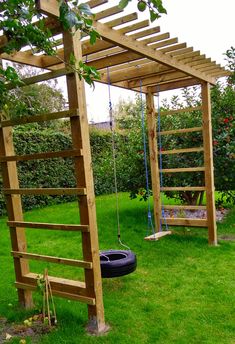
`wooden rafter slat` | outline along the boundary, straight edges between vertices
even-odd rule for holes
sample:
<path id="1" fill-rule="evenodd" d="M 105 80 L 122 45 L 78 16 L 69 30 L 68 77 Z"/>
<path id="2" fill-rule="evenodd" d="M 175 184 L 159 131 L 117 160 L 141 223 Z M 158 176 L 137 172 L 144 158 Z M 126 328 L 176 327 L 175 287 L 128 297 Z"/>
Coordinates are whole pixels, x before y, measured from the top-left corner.
<path id="1" fill-rule="evenodd" d="M 11 253 L 13 257 L 18 258 L 20 258 L 32 260 L 44 261 L 52 263 L 67 265 L 72 266 L 80 267 L 86 269 L 92 269 L 92 262 L 88 262 L 74 259 L 63 258 L 54 256 L 43 255 L 39 254 L 24 252 L 16 251 L 12 251 Z"/>
<path id="2" fill-rule="evenodd" d="M 84 188 L 31 188 L 9 189 L 3 188 L 5 189 L 2 189 L 4 194 L 7 195 L 86 195 L 86 189 Z"/>
<path id="3" fill-rule="evenodd" d="M 129 25 L 121 29 L 119 29 L 120 34 L 126 34 L 137 30 L 140 29 L 147 27 L 149 25 L 149 21 L 148 20 L 145 20 L 138 22 L 131 25 Z"/>
<path id="4" fill-rule="evenodd" d="M 81 157 L 82 155 L 82 151 L 81 149 L 79 150 L 68 150 L 51 152 L 47 152 L 37 153 L 24 155 L 18 156 L 20 155 L 10 156 L 0 157 L 0 162 L 15 161 L 25 161 L 42 159 L 57 158 L 76 157 Z"/>
<path id="5" fill-rule="evenodd" d="M 203 147 L 191 147 L 193 148 L 177 149 L 169 150 L 165 150 L 161 151 L 161 154 L 164 155 L 176 154 L 191 153 L 203 152 Z"/>
<path id="6" fill-rule="evenodd" d="M 91 0 L 87 2 L 87 3 L 91 9 L 107 3 L 108 3 L 108 0 Z"/>
<path id="7" fill-rule="evenodd" d="M 138 41 L 141 42 L 141 43 L 146 45 L 161 41 L 161 40 L 165 40 L 169 38 L 170 36 L 170 34 L 168 33 L 164 33 L 162 34 L 156 35 L 149 38 L 145 38 Z M 152 45 L 151 46 L 152 48 Z"/>
<path id="8" fill-rule="evenodd" d="M 169 71 L 164 73 L 160 73 L 152 76 L 148 76 L 144 78 L 142 78 L 142 85 L 145 86 L 151 86 L 151 85 L 163 83 L 172 80 L 179 80 L 179 79 L 187 77 L 185 73 L 172 70 L 174 71 Z M 128 82 L 128 87 L 133 88 L 138 87 L 139 83 L 139 80 L 130 80 L 132 81 Z"/>
<path id="9" fill-rule="evenodd" d="M 95 14 L 95 20 L 100 20 L 111 16 L 119 13 L 123 12 L 123 8 L 122 10 L 119 6 L 113 6 L 115 7 L 111 7 L 99 12 Z"/>
<path id="10" fill-rule="evenodd" d="M 52 230 L 71 231 L 78 231 L 85 232 L 89 232 L 89 226 L 85 225 L 68 224 L 46 223 L 36 222 L 16 221 L 8 221 L 7 223 L 10 228 L 26 228 L 35 229 Z"/>
<path id="11" fill-rule="evenodd" d="M 102 37 L 108 41 L 113 42 L 111 43 L 119 42 L 119 45 L 126 49 L 128 49 L 138 53 L 156 62 L 158 62 L 176 69 L 189 75 L 209 82 L 213 85 L 216 81 L 212 78 L 196 71 L 192 68 L 186 65 L 181 63 L 175 59 L 168 56 L 158 51 L 154 51 L 151 47 L 146 46 L 138 41 L 138 43 L 129 37 L 125 36 L 114 30 L 109 28 L 104 24 L 94 21 L 94 25 L 96 29 Z"/>
<path id="12" fill-rule="evenodd" d="M 129 22 L 134 20 L 138 18 L 137 13 L 135 12 L 130 14 L 129 14 L 125 16 L 123 16 L 119 18 L 112 20 L 106 23 L 107 26 L 112 28 Z"/>
<path id="13" fill-rule="evenodd" d="M 158 26 L 156 27 L 154 27 L 140 31 L 134 34 L 133 37 L 135 39 L 145 38 L 146 37 L 150 35 L 155 34 L 160 32 L 160 27 Z"/>
<path id="14" fill-rule="evenodd" d="M 189 48 L 185 48 L 177 50 L 171 52 L 170 50 L 169 54 L 172 56 L 177 56 L 182 55 L 186 53 L 194 51 L 193 50 L 193 48 L 191 47 L 187 47 Z M 169 47 L 165 48 L 165 49 L 174 48 L 174 46 L 171 46 L 168 48 Z M 163 51 L 163 49 L 160 50 Z M 167 50 L 166 53 L 168 53 Z"/>
<path id="15" fill-rule="evenodd" d="M 175 52 L 179 52 L 184 49 L 185 49 L 187 45 L 185 44 L 187 43 L 181 43 L 173 45 L 172 45 L 168 47 L 165 47 L 159 50 L 164 53 L 170 53 L 170 55 L 173 54 L 174 50 Z"/>
<path id="16" fill-rule="evenodd" d="M 173 81 L 155 86 L 148 87 L 148 88 L 151 92 L 156 93 L 169 90 L 173 90 L 196 85 L 200 84 L 200 82 L 198 79 L 194 78 L 187 78 L 187 79 L 175 81 Z"/>
<path id="17" fill-rule="evenodd" d="M 76 109 L 70 109 L 68 110 L 62 111 L 54 113 L 49 113 L 39 115 L 31 116 L 27 116 L 10 120 L 1 121 L 0 123 L 0 127 L 10 127 L 14 126 L 27 124 L 31 123 L 48 121 L 55 120 L 63 118 L 69 118 L 74 116 L 78 116 L 78 110 Z"/>
<path id="18" fill-rule="evenodd" d="M 159 52 L 160 50 L 159 48 L 172 45 L 175 44 L 179 43 L 178 42 L 178 38 L 171 38 L 171 39 L 160 41 L 162 42 L 152 44 L 151 47 L 158 50 Z"/>
<path id="19" fill-rule="evenodd" d="M 118 65 L 125 63 L 129 61 L 132 61 L 140 59 L 142 57 L 138 54 L 133 52 L 123 52 L 125 53 L 116 54 L 111 56 L 105 57 L 101 59 L 94 61 L 88 62 L 87 64 L 96 68 L 96 69 L 100 69 L 105 68 L 109 66 L 113 66 Z"/>

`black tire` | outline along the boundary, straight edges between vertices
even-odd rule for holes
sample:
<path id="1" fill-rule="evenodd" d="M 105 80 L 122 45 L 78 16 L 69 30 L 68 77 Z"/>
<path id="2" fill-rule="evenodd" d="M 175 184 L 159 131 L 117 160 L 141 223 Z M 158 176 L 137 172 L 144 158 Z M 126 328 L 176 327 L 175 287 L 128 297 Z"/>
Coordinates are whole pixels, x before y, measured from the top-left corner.
<path id="1" fill-rule="evenodd" d="M 107 278 L 118 277 L 126 275 L 136 270 L 137 262 L 136 256 L 135 255 L 132 251 L 124 250 L 107 250 L 109 251 L 104 251 L 100 252 L 100 256 L 101 274 L 102 278 Z"/>

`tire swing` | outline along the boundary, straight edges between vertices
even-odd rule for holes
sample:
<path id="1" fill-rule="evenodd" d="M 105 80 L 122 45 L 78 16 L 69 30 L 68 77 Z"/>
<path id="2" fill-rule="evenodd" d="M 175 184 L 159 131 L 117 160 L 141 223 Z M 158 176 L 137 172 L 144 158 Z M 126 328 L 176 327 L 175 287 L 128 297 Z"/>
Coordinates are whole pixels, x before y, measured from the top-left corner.
<path id="1" fill-rule="evenodd" d="M 112 136 L 112 148 L 113 162 L 114 180 L 114 184 L 116 199 L 116 206 L 117 228 L 117 233 L 118 243 L 126 249 L 124 250 L 109 250 L 100 252 L 100 256 L 101 278 L 109 278 L 118 277 L 122 276 L 127 275 L 135 271 L 137 266 L 137 262 L 136 255 L 131 251 L 129 247 L 123 244 L 121 240 L 120 224 L 119 215 L 119 202 L 117 181 L 116 162 L 116 150 L 114 133 L 113 124 L 113 112 L 111 98 L 111 85 L 109 73 L 109 69 L 107 68 L 108 81 L 109 101 L 109 106 L 110 128 Z"/>

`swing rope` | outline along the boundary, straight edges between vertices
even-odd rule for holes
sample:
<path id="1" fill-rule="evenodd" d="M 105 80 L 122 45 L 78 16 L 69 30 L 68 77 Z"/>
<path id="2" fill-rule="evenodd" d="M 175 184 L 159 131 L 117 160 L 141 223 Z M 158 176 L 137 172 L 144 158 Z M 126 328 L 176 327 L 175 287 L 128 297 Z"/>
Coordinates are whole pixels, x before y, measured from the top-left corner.
<path id="1" fill-rule="evenodd" d="M 109 69 L 107 66 L 108 86 L 109 107 L 109 121 L 111 133 L 112 141 L 112 148 L 113 164 L 114 184 L 114 188 L 116 199 L 116 209 L 117 229 L 117 233 L 118 243 L 129 250 L 131 249 L 126 245 L 122 243 L 121 238 L 120 222 L 119 209 L 119 199 L 118 190 L 117 175 L 116 154 L 115 135 L 113 123 L 114 122 L 113 117 L 113 110 L 111 94 L 111 83 L 109 71 Z"/>
<path id="2" fill-rule="evenodd" d="M 151 209 L 150 200 L 149 180 L 148 166 L 147 159 L 147 150 L 146 135 L 145 130 L 144 111 L 143 97 L 142 86 L 142 81 L 140 78 L 140 90 L 141 110 L 141 114 L 142 134 L 143 139 L 144 157 L 145 174 L 146 184 L 147 199 L 148 205 L 148 211 L 147 215 L 148 223 L 147 235 L 149 235 L 150 229 L 151 228 L 153 235 L 155 232 L 154 225 L 153 225 Z"/>
<path id="3" fill-rule="evenodd" d="M 163 174 L 162 170 L 163 166 L 162 159 L 162 141 L 160 133 L 161 131 L 161 124 L 160 105 L 160 98 L 159 91 L 158 89 L 157 95 L 157 99 L 158 99 L 157 103 L 158 111 L 158 136 L 159 154 L 159 158 L 160 176 L 160 188 L 164 187 L 163 186 Z M 163 197 L 162 196 L 160 192 L 161 203 L 162 207 L 162 218 L 163 218 L 166 229 L 167 230 L 168 230 L 168 226 L 166 220 Z M 162 219 L 160 219 L 160 233 L 162 230 Z"/>

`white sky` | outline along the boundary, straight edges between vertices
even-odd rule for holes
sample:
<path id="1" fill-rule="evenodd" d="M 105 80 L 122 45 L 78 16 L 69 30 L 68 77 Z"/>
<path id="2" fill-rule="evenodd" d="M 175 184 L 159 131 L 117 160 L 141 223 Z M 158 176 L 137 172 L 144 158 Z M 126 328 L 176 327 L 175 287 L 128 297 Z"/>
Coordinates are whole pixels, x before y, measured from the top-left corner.
<path id="1" fill-rule="evenodd" d="M 224 54 L 226 50 L 235 45 L 234 15 L 235 11 L 235 0 L 163 0 L 163 4 L 167 10 L 168 14 L 159 19 L 154 22 L 154 26 L 160 25 L 161 29 L 161 33 L 170 32 L 170 38 L 178 37 L 180 43 L 186 42 L 188 47 L 192 47 L 219 63 L 225 65 Z M 107 120 L 108 116 L 108 92 L 107 85 L 96 84 L 94 92 L 89 86 L 86 88 L 88 115 L 89 119 L 98 122 Z M 112 102 L 114 106 L 118 101 L 119 98 L 133 98 L 133 92 L 113 87 L 111 89 Z M 137 0 L 133 0 L 123 13 L 126 14 L 136 10 L 136 4 Z M 146 11 L 139 16 L 143 19 L 148 18 L 150 14 Z M 118 0 L 110 0 L 108 3 L 114 5 L 118 3 Z"/>

